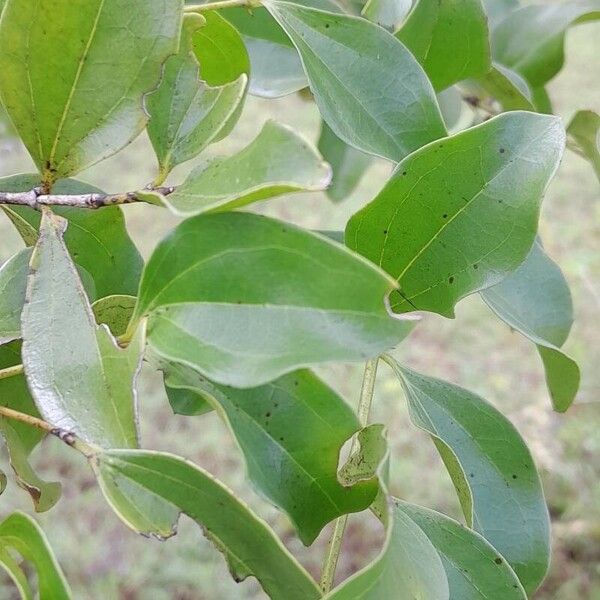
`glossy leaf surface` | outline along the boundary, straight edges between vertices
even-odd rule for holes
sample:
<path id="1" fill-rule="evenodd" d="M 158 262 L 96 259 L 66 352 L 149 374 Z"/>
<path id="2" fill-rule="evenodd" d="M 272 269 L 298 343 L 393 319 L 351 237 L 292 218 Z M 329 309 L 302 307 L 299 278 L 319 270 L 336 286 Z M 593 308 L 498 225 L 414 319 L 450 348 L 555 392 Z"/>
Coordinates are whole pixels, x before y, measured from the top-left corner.
<path id="1" fill-rule="evenodd" d="M 551 260 L 537 241 L 525 261 L 519 268 L 500 283 L 482 292 L 483 299 L 497 315 L 513 329 L 519 332 L 535 343 L 542 359 L 546 373 L 546 379 L 555 410 L 564 411 L 572 404 L 579 386 L 580 373 L 576 362 L 560 350 L 568 337 L 573 320 L 573 307 L 569 288 L 559 267 Z"/>
<path id="2" fill-rule="evenodd" d="M 198 166 L 175 192 L 164 198 L 164 202 L 177 216 L 188 216 L 210 211 L 229 210 L 278 195 L 299 191 L 318 191 L 326 188 L 331 178 L 330 168 L 315 149 L 291 129 L 269 120 L 259 134 L 246 148 L 231 157 L 214 160 Z"/>
<path id="3" fill-rule="evenodd" d="M 47 182 L 73 174 L 121 149 L 142 131 L 147 119 L 143 104 L 143 95 L 153 89 L 160 79 L 161 65 L 177 48 L 181 23 L 181 0 L 76 0 L 66 3 L 53 0 L 7 0 L 0 25 L 0 93 L 3 102 L 22 139 Z"/>
<path id="4" fill-rule="evenodd" d="M 189 369 L 169 378 L 172 385 L 188 388 L 216 408 L 228 424 L 245 457 L 249 477 L 261 493 L 290 516 L 303 542 L 309 546 L 327 523 L 344 514 L 362 511 L 369 506 L 377 494 L 378 484 L 373 468 L 366 478 L 342 486 L 337 476 L 339 454 L 343 445 L 360 427 L 357 417 L 344 400 L 309 371 L 295 371 L 261 387 L 244 390 L 213 384 Z"/>
<path id="5" fill-rule="evenodd" d="M 430 0 L 417 0 L 412 10 L 396 36 L 413 54 L 422 65 L 436 90 L 441 90 L 461 80 L 485 75 L 491 66 L 491 53 L 486 15 L 480 0 L 441 0 L 434 2 Z"/>
<path id="6" fill-rule="evenodd" d="M 238 582 L 250 576 L 256 577 L 272 600 L 315 600 L 320 598 L 319 590 L 311 578 L 289 553 L 268 526 L 235 497 L 229 490 L 210 475 L 191 463 L 172 455 L 155 452 L 136 450 L 115 450 L 99 455 L 97 468 L 104 478 L 123 478 L 170 503 L 199 524 L 203 529 L 205 534 L 225 556 L 232 574 Z"/>
<path id="7" fill-rule="evenodd" d="M 157 247 L 147 266 L 141 286 L 136 318 L 149 314 L 148 335 L 150 347 L 163 358 L 191 365 L 215 382 L 238 387 L 258 386 L 300 367 L 323 362 L 364 360 L 399 342 L 409 331 L 410 323 L 391 318 L 384 305 L 384 297 L 394 285 L 387 276 L 365 261 L 334 242 L 276 220 L 244 213 L 223 213 L 189 218 Z"/>
<path id="8" fill-rule="evenodd" d="M 218 140 L 223 128 L 228 126 L 243 97 L 246 84 L 246 76 L 242 75 L 236 79 L 219 87 L 211 87 L 199 78 L 199 64 L 193 51 L 192 40 L 198 29 L 202 30 L 203 19 L 197 15 L 189 15 L 185 18 L 181 46 L 178 54 L 169 58 L 165 64 L 161 82 L 157 90 L 147 97 L 146 104 L 150 117 L 147 128 L 149 136 L 159 161 L 161 179 L 165 177 L 174 167 L 195 157 L 211 143 Z"/>
<path id="9" fill-rule="evenodd" d="M 526 600 L 527 596 L 514 571 L 490 544 L 482 536 L 454 520 L 437 512 L 394 499 L 395 509 L 404 512 L 423 532 L 438 551 L 447 575 L 450 591 L 450 598 L 464 600 Z"/>
<path id="10" fill-rule="evenodd" d="M 564 146 L 564 131 L 558 118 L 523 112 L 511 112 L 419 150 L 400 163 L 390 181 L 372 202 L 352 217 L 347 226 L 345 238 L 347 245 L 380 266 L 400 282 L 401 292 L 392 295 L 392 308 L 396 311 L 429 310 L 452 318 L 456 302 L 465 296 L 499 282 L 525 260 L 535 238 L 541 201 L 549 181 L 556 171 Z"/>
<path id="11" fill-rule="evenodd" d="M 440 380 L 421 375 L 395 363 L 393 368 L 399 377 L 405 392 L 412 421 L 415 425 L 431 434 L 456 488 L 468 524 L 487 539 L 510 564 L 529 594 L 535 590 L 546 574 L 550 555 L 550 522 L 539 477 L 529 451 L 516 429 L 500 412 L 480 397 L 464 389 Z"/>
<path id="12" fill-rule="evenodd" d="M 345 15 L 330 13 L 276 0 L 269 0 L 265 5 L 290 37 L 299 52 L 321 115 L 337 136 L 347 143 L 363 151 L 397 161 L 428 142 L 443 137 L 446 132 L 433 90 L 423 70 L 409 51 L 389 33 L 368 21 Z"/>
<path id="13" fill-rule="evenodd" d="M 87 441 L 109 447 L 128 447 L 137 445 L 136 416 L 134 406 L 133 381 L 139 367 L 140 347 L 134 343 L 124 351 L 119 348 L 106 327 L 98 327 L 78 276 L 62 238 L 67 221 L 46 211 L 42 217 L 39 240 L 32 255 L 26 306 L 23 312 L 23 361 L 29 385 L 39 410 L 45 419 L 54 425 L 74 432 Z"/>

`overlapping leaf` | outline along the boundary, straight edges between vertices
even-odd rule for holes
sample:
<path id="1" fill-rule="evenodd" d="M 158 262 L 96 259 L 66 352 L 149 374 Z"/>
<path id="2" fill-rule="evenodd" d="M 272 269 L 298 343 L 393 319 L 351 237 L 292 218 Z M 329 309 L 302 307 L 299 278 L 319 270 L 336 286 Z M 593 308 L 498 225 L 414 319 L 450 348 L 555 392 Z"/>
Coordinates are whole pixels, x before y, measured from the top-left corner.
<path id="1" fill-rule="evenodd" d="M 0 267 L 0 344 L 4 344 L 21 337 L 21 313 L 25 299 L 26 284 L 31 253 L 31 249 L 26 249 L 15 255 Z"/>
<path id="2" fill-rule="evenodd" d="M 55 557 L 44 533 L 34 520 L 27 515 L 18 511 L 13 513 L 0 523 L 0 547 L 3 551 L 0 555 L 0 561 L 14 573 L 19 580 L 18 586 L 26 593 L 22 596 L 27 599 L 28 588 L 25 577 L 20 576 L 21 571 L 16 571 L 14 559 L 6 562 L 6 552 L 8 548 L 15 550 L 34 566 L 37 572 L 38 590 L 40 600 L 70 600 L 72 596 L 62 570 Z"/>
<path id="3" fill-rule="evenodd" d="M 409 51 L 387 31 L 365 20 L 341 14 L 331 13 L 277 0 L 270 0 L 264 3 L 298 49 L 321 115 L 337 136 L 347 143 L 363 151 L 397 161 L 428 142 L 443 137 L 446 132 L 433 90 L 423 70 Z"/>
<path id="4" fill-rule="evenodd" d="M 302 89 L 308 86 L 308 81 L 304 72 L 300 58 L 292 43 L 266 9 L 261 7 L 253 9 L 251 13 L 243 7 L 222 10 L 221 14 L 234 25 L 241 35 L 248 52 L 251 65 L 249 87 L 250 93 L 260 97 L 275 98 L 287 95 Z"/>
<path id="5" fill-rule="evenodd" d="M 480 0 L 442 0 L 435 2 L 428 0 L 417 0 L 411 12 L 395 36 L 404 43 L 422 65 L 436 90 L 441 90 L 461 80 L 485 75 L 491 67 L 491 53 L 486 15 Z"/>
<path id="6" fill-rule="evenodd" d="M 517 431 L 503 415 L 480 397 L 466 390 L 443 381 L 420 375 L 389 360 L 399 378 L 406 394 L 411 418 L 415 425 L 431 434 L 456 488 L 468 525 L 484 536 L 511 565 L 528 593 L 533 592 L 544 578 L 548 567 L 550 554 L 550 522 L 539 477 L 529 451 Z"/>
<path id="7" fill-rule="evenodd" d="M 43 432 L 19 422 L 0 417 L 0 432 L 5 442 L 9 457 L 11 466 L 15 474 L 17 484 L 30 495 L 36 511 L 41 512 L 49 509 L 56 503 L 60 496 L 61 487 L 59 483 L 43 481 L 33 470 L 29 462 L 29 456 L 44 436 Z M 24 376 L 21 374 L 0 380 L 0 404 L 32 416 L 40 416 L 28 389 Z M 19 341 L 0 346 L 0 369 L 8 368 L 21 364 L 21 345 Z"/>
<path id="8" fill-rule="evenodd" d="M 146 104 L 150 117 L 147 129 L 159 162 L 161 180 L 176 166 L 193 158 L 211 143 L 219 139 L 225 128 L 231 128 L 235 114 L 239 116 L 238 108 L 243 98 L 247 77 L 243 74 L 219 87 L 211 87 L 199 78 L 199 64 L 193 51 L 192 42 L 195 33 L 204 21 L 199 15 L 187 15 L 184 21 L 181 47 L 178 54 L 168 59 L 165 65 L 162 79 L 158 89 L 147 97 Z"/>
<path id="9" fill-rule="evenodd" d="M 303 542 L 307 545 L 311 544 L 326 524 L 343 514 L 362 511 L 369 506 L 377 494 L 378 484 L 373 468 L 366 476 L 343 485 L 338 480 L 337 474 L 339 454 L 343 445 L 360 427 L 358 420 L 351 408 L 332 390 L 309 371 L 296 371 L 260 387 L 244 390 L 213 384 L 191 370 L 179 367 L 169 374 L 168 380 L 171 387 L 186 388 L 199 396 L 198 409 L 203 409 L 205 401 L 216 408 L 228 424 L 245 456 L 249 477 L 257 488 L 272 502 L 290 516 Z"/>
<path id="10" fill-rule="evenodd" d="M 123 213 L 119 207 L 107 207 L 97 211 L 66 207 L 55 207 L 54 212 L 68 220 L 70 225 L 65 235 L 65 242 L 74 261 L 92 277 L 95 290 L 93 295 L 84 277 L 85 288 L 89 295 L 100 297 L 116 294 L 136 294 L 143 265 L 142 257 L 127 232 Z M 2 206 L 28 247 L 37 242 L 40 219 L 40 213 L 26 207 L 14 206 Z M 0 179 L 0 190 L 14 192 L 28 191 L 39 186 L 39 175 L 19 175 Z M 54 192 L 58 194 L 72 194 L 100 192 L 97 188 L 85 183 L 73 180 L 62 180 L 55 185 Z M 86 276 L 80 271 L 81 277 Z"/>
<path id="11" fill-rule="evenodd" d="M 525 261 L 519 268 L 500 283 L 482 292 L 482 297 L 492 310 L 513 329 L 518 331 L 535 343 L 544 364 L 547 382 L 554 408 L 559 411 L 564 411 L 572 404 L 578 389 L 581 374 L 575 361 L 560 350 L 568 337 L 573 320 L 573 308 L 569 288 L 560 269 L 545 253 L 538 240 Z"/>
<path id="12" fill-rule="evenodd" d="M 331 178 L 331 170 L 315 149 L 291 129 L 273 121 L 268 121 L 259 134 L 246 148 L 231 157 L 210 161 L 197 167 L 174 193 L 161 200 L 177 216 L 188 216 L 216 210 L 229 210 L 271 197 L 297 191 L 318 191 L 326 188 Z"/>
<path id="13" fill-rule="evenodd" d="M 363 16 L 372 21 L 393 32 L 409 13 L 412 4 L 411 0 L 368 0 L 365 4 L 361 12 Z"/>
<path id="14" fill-rule="evenodd" d="M 285 548 L 269 527 L 232 493 L 210 475 L 194 465 L 176 456 L 155 452 L 136 450 L 113 450 L 97 456 L 96 470 L 105 481 L 111 479 L 128 480 L 131 484 L 169 503 L 187 515 L 201 526 L 205 534 L 225 556 L 234 579 L 239 582 L 250 576 L 256 577 L 269 597 L 275 600 L 315 600 L 321 597 L 316 584 Z M 127 515 L 120 514 L 121 518 L 128 523 Z"/>
<path id="15" fill-rule="evenodd" d="M 140 355 L 139 345 L 133 344 L 126 350 L 120 350 L 106 328 L 97 326 L 77 273 L 61 238 L 67 223 L 62 218 L 45 211 L 42 217 L 39 240 L 33 253 L 27 291 L 27 303 L 23 312 L 23 362 L 35 401 L 44 418 L 55 425 L 72 431 L 87 441 L 109 447 L 131 447 L 137 444 L 136 421 L 132 388 L 134 377 L 139 367 Z"/>
<path id="16" fill-rule="evenodd" d="M 571 120 L 567 128 L 568 137 L 570 143 L 569 147 L 588 160 L 591 164 L 599 180 L 600 180 L 600 115 L 590 110 L 583 110 L 577 112 Z"/>
<path id="17" fill-rule="evenodd" d="M 327 190 L 327 195 L 335 202 L 344 200 L 355 189 L 364 173 L 372 162 L 371 157 L 347 144 L 335 135 L 335 134 L 323 120 L 318 145 L 319 150 L 332 169 L 332 180 Z"/>
<path id="18" fill-rule="evenodd" d="M 527 596 L 515 573 L 505 560 L 483 537 L 450 518 L 437 512 L 394 499 L 395 510 L 403 511 L 423 532 L 434 546 L 439 554 L 448 579 L 450 598 L 464 600 L 526 600 Z"/>
<path id="19" fill-rule="evenodd" d="M 541 87 L 556 75 L 564 64 L 564 40 L 567 29 L 572 25 L 600 18 L 600 0 L 571 0 L 573 1 L 550 5 L 541 4 L 523 7 L 508 14 L 494 29 L 492 39 L 492 47 L 495 60 L 515 70 L 524 76 L 533 87 Z"/>
<path id="20" fill-rule="evenodd" d="M 184 222 L 157 247 L 147 266 L 143 279 L 132 329 L 143 315 L 148 315 L 148 341 L 153 350 L 164 358 L 190 365 L 213 381 L 237 387 L 258 386 L 297 368 L 323 362 L 364 360 L 399 342 L 409 331 L 410 323 L 391 318 L 384 305 L 384 297 L 394 285 L 385 274 L 338 244 L 280 221 L 250 214 L 232 212 L 194 217 Z"/>
<path id="21" fill-rule="evenodd" d="M 240 35 L 236 29 L 216 11 L 203 11 L 204 25 L 192 36 L 192 48 L 200 64 L 202 78 L 209 86 L 221 86 L 239 79 L 242 74 L 248 75 L 250 71 L 250 62 L 247 50 Z"/>
<path id="22" fill-rule="evenodd" d="M 453 316 L 455 303 L 465 296 L 499 282 L 522 263 L 534 242 L 541 200 L 546 187 L 556 170 L 564 148 L 564 132 L 559 118 L 523 112 L 510 112 L 439 142 L 432 143 L 411 155 L 399 164 L 393 177 L 374 200 L 350 219 L 346 229 L 345 244 L 380 266 L 400 282 L 400 291 L 392 295 L 392 308 L 401 313 L 417 309 L 436 312 L 449 317 Z"/>
<path id="23" fill-rule="evenodd" d="M 325 600 L 381 600 L 385 598 L 421 598 L 431 600 L 450 600 L 448 582 L 444 568 L 438 552 L 422 530 L 404 511 L 393 504 L 390 509 L 386 540 L 382 552 L 372 563 L 348 579 L 332 592 L 324 597 Z"/>
<path id="24" fill-rule="evenodd" d="M 23 343 L 23 362 L 29 386 L 40 413 L 51 424 L 73 432 L 87 442 L 109 448 L 124 448 L 137 446 L 137 421 L 134 384 L 141 360 L 141 335 L 125 349 L 119 348 L 107 327 L 96 325 L 92 310 L 62 238 L 67 221 L 45 210 L 42 217 L 39 240 L 34 250 L 27 290 L 27 303 L 22 315 Z M 131 490 L 118 486 L 104 491 L 108 496 L 116 498 L 114 502 L 134 507 L 139 529 L 145 533 L 165 537 L 172 534 L 173 510 L 154 498 L 130 500 Z"/>
<path id="25" fill-rule="evenodd" d="M 181 24 L 182 0 L 157 0 L 150 3 L 145 0 L 75 0 L 58 3 L 53 0 L 7 0 L 0 25 L 0 95 L 9 115 L 47 183 L 75 173 L 121 149 L 142 131 L 147 119 L 143 104 L 143 95 L 153 89 L 159 81 L 163 62 L 177 49 Z"/>

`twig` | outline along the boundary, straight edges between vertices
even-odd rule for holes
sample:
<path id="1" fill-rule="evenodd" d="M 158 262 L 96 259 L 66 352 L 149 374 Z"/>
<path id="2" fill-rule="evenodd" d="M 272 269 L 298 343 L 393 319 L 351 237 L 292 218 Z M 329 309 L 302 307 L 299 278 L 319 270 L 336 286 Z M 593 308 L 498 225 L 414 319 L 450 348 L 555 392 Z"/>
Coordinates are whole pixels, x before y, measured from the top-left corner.
<path id="1" fill-rule="evenodd" d="M 66 444 L 82 453 L 88 458 L 95 456 L 101 448 L 90 445 L 85 442 L 72 432 L 53 425 L 37 417 L 20 412 L 4 406 L 0 406 L 0 416 L 21 422 L 41 430 L 58 438 Z"/>
<path id="2" fill-rule="evenodd" d="M 339 559 L 345 531 L 348 519 L 348 515 L 344 515 L 336 520 L 333 532 L 328 546 L 328 550 L 324 562 L 320 585 L 322 592 L 326 594 L 333 586 L 337 564 Z M 368 420 L 373 398 L 378 363 L 378 359 L 374 359 L 366 362 L 363 378 L 359 403 L 357 411 L 360 424 L 363 428 L 368 424 Z M 356 448 L 357 439 L 355 438 L 352 443 L 350 453 Z"/>
<path id="3" fill-rule="evenodd" d="M 90 193 L 86 194 L 44 194 L 42 188 L 35 188 L 26 192 L 0 192 L 0 205 L 14 205 L 27 206 L 38 210 L 43 206 L 65 206 L 89 209 L 98 209 L 103 207 L 140 202 L 145 202 L 144 191 L 115 194 Z M 171 194 L 176 189 L 173 187 L 161 187 L 147 190 L 156 192 L 164 196 Z"/>

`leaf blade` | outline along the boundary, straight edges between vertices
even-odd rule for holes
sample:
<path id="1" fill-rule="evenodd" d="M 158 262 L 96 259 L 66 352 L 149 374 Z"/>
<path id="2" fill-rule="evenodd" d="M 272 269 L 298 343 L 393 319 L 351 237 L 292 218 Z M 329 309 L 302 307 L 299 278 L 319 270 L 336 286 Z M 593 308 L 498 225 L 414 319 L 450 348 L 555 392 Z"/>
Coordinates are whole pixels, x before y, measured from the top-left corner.
<path id="1" fill-rule="evenodd" d="M 445 136 L 446 132 L 436 99 L 426 75 L 407 49 L 388 32 L 365 20 L 295 5 L 277 0 L 268 0 L 266 6 L 288 35 L 300 53 L 317 104 L 323 118 L 340 139 L 365 152 L 397 161 L 426 143 Z M 390 81 L 389 73 L 396 74 Z"/>
<path id="2" fill-rule="evenodd" d="M 564 133 L 559 118 L 523 112 L 510 112 L 439 142 L 435 142 L 414 153 L 399 164 L 393 177 L 374 200 L 350 219 L 346 229 L 345 244 L 380 266 L 399 281 L 401 292 L 392 297 L 392 306 L 395 311 L 426 310 L 453 317 L 455 303 L 466 295 L 497 283 L 524 260 L 535 239 L 540 203 L 546 187 L 556 170 L 564 147 Z M 473 220 L 479 225 L 477 235 L 473 233 Z"/>

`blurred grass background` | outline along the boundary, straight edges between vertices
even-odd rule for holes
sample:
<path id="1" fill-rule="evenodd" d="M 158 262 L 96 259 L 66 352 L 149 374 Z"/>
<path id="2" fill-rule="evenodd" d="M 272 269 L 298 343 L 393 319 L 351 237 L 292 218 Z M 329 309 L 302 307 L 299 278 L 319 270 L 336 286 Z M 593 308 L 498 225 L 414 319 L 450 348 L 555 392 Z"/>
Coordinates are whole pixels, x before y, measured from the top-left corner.
<path id="1" fill-rule="evenodd" d="M 547 581 L 535 598 L 547 600 L 600 600 L 600 297 L 600 188 L 588 163 L 568 151 L 544 202 L 541 231 L 547 251 L 562 266 L 573 292 L 577 320 L 565 349 L 578 360 L 584 376 L 577 402 L 565 416 L 552 413 L 535 347 L 498 321 L 476 295 L 460 303 L 455 321 L 429 315 L 397 352 L 399 358 L 418 370 L 453 381 L 484 396 L 508 416 L 527 440 L 541 472 L 553 520 L 553 563 Z M 44 440 L 33 460 L 43 478 L 62 481 L 65 493 L 56 508 L 37 516 L 47 533 L 78 599 L 153 600 L 252 600 L 266 597 L 253 580 L 237 585 L 228 576 L 223 560 L 193 523 L 182 517 L 179 535 L 165 543 L 147 540 L 127 530 L 106 506 L 84 461 L 55 440 Z M 290 548 L 317 577 L 329 530 L 309 549 L 302 547 L 286 519 L 253 492 L 245 480 L 243 463 L 230 434 L 214 415 L 192 418 L 173 416 L 157 375 L 144 372 L 140 385 L 141 430 L 144 447 L 173 451 L 194 461 L 218 476 L 272 524 Z M 395 495 L 459 517 L 459 507 L 449 479 L 428 437 L 410 426 L 400 389 L 385 366 L 381 365 L 373 420 L 387 424 L 393 452 L 391 487 Z M 549 87 L 556 111 L 567 122 L 576 109 L 589 108 L 600 112 L 600 93 L 597 86 L 600 23 L 577 27 L 567 36 L 567 66 Z M 389 175 L 389 164 L 374 163 L 354 195 L 342 204 L 334 205 L 322 194 L 293 195 L 264 204 L 256 210 L 312 228 L 342 229 L 348 217 L 377 193 Z M 239 125 L 228 139 L 209 150 L 209 154 L 227 154 L 244 146 L 270 117 L 290 125 L 316 142 L 320 122 L 314 105 L 296 95 L 271 102 L 249 98 Z M 155 160 L 144 135 L 119 154 L 86 172 L 80 177 L 110 192 L 136 189 L 153 179 Z M 362 514 L 351 519 L 338 576 L 345 577 L 377 553 L 382 533 L 372 519 Z M 132 235 L 145 257 L 177 221 L 160 209 L 149 206 L 127 206 L 125 211 Z M 350 403 L 356 404 L 362 374 L 360 365 L 341 365 L 319 371 Z M 0 176 L 33 170 L 30 159 L 18 141 L 6 134 L 0 134 Z M 28 496 L 12 483 L 0 500 L 0 518 L 17 508 L 32 511 Z M 0 220 L 0 263 L 22 246 L 5 217 Z M 171 180 L 179 182 L 192 165 L 184 165 Z M 0 598 L 11 598 L 9 588 L 0 588 Z M 4 451 L 1 466 L 9 473 Z"/>

